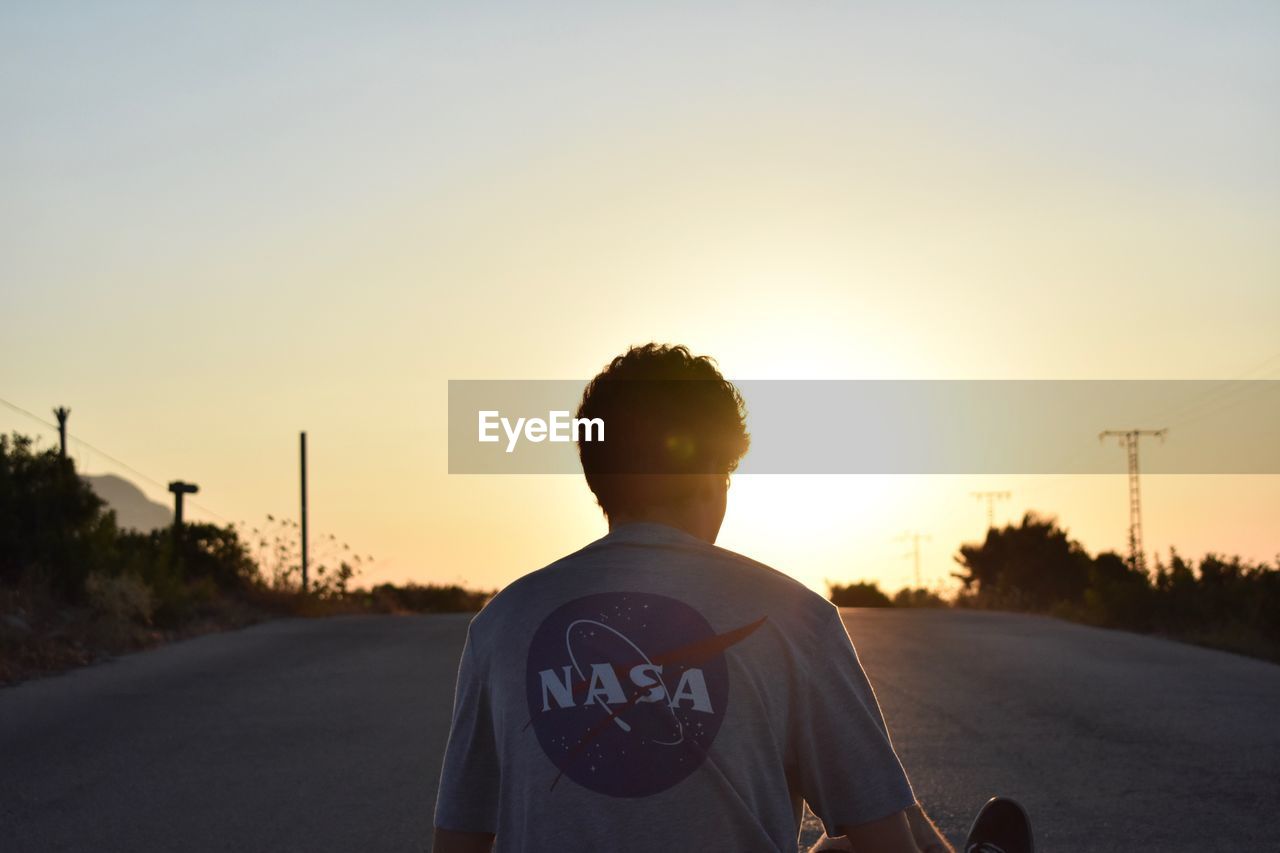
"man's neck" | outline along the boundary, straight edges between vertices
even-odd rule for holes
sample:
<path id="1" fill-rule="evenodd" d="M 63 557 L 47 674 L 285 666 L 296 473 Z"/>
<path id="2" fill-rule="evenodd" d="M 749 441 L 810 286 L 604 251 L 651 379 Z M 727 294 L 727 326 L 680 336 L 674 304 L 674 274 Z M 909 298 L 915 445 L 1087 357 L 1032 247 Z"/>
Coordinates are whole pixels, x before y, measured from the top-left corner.
<path id="1" fill-rule="evenodd" d="M 639 514 L 612 516 L 608 518 L 610 532 L 626 525 L 640 523 L 659 524 L 675 528 L 714 545 L 718 531 L 710 532 L 702 519 L 684 513 L 655 510 Z"/>

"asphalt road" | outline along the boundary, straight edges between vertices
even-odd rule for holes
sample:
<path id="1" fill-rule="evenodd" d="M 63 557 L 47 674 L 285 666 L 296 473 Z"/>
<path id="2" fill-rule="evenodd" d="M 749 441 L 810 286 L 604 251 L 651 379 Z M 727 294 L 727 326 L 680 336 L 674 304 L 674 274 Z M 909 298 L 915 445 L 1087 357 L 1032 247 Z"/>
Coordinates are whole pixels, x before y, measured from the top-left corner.
<path id="1" fill-rule="evenodd" d="M 899 752 L 921 802 L 953 841 L 962 841 L 971 816 L 991 793 L 1015 797 L 1030 811 L 1040 851 L 1280 851 L 1280 666 L 1151 637 L 1091 628 L 1041 617 L 992 613 L 848 610 L 844 620 L 874 685 Z"/>
<path id="2" fill-rule="evenodd" d="M 0 851 L 424 850 L 466 615 L 281 621 L 186 642 L 0 691 Z M 920 611 L 847 611 L 846 623 L 880 697 L 901 756 L 925 805 L 952 838 L 962 835 L 970 815 L 991 792 L 1016 796 L 1032 811 L 1042 851 L 1280 850 L 1280 666 L 1158 640 L 1019 615 Z"/>

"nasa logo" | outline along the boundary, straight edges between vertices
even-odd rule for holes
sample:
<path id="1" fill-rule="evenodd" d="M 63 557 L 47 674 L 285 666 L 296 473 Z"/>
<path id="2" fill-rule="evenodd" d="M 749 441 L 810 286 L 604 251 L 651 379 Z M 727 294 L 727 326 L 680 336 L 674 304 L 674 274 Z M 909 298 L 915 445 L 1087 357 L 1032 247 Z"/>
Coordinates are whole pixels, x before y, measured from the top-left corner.
<path id="1" fill-rule="evenodd" d="M 530 722 L 545 754 L 560 771 L 550 783 L 553 789 L 562 774 L 593 791 L 617 797 L 643 797 L 667 789 L 690 775 L 703 761 L 722 724 L 728 701 L 728 669 L 723 652 L 758 628 L 764 619 L 718 636 L 700 613 L 685 603 L 666 596 L 636 592 L 592 594 L 563 604 L 546 618 L 532 637 L 525 673 Z"/>

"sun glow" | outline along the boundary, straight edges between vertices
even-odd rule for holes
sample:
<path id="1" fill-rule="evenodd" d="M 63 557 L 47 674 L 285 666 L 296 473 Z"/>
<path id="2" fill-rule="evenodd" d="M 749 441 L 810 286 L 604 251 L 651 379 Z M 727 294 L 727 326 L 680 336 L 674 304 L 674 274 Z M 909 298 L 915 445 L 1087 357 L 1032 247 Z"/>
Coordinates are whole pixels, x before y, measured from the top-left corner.
<path id="1" fill-rule="evenodd" d="M 843 582 L 851 578 L 877 579 L 883 577 L 894 587 L 893 576 L 902 566 L 891 537 L 898 532 L 894 521 L 907 490 L 899 478 L 860 476 L 743 475 L 732 478 L 726 516 L 718 544 L 760 560 L 792 576 L 814 590 L 824 593 L 826 579 Z"/>

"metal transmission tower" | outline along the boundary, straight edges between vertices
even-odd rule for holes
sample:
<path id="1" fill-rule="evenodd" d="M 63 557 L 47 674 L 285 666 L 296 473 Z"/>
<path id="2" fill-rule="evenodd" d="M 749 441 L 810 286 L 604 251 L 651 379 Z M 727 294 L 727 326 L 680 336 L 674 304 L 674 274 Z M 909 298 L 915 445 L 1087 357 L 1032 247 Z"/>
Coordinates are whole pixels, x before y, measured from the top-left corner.
<path id="1" fill-rule="evenodd" d="M 1116 437 L 1127 452 L 1128 462 L 1129 506 L 1130 521 L 1129 530 L 1129 561 L 1131 568 L 1145 572 L 1146 568 L 1142 540 L 1138 450 L 1140 437 L 1158 437 L 1163 441 L 1168 430 L 1163 428 L 1156 430 L 1130 429 L 1126 430 L 1107 430 L 1099 433 L 1099 441 L 1103 442 L 1108 437 Z"/>
<path id="2" fill-rule="evenodd" d="M 895 541 L 910 541 L 912 544 L 912 553 L 903 556 L 913 556 L 914 566 L 915 589 L 922 589 L 920 570 L 920 542 L 929 540 L 931 536 L 917 532 L 907 532 L 897 538 Z"/>
<path id="3" fill-rule="evenodd" d="M 985 500 L 987 504 L 987 530 L 994 528 L 994 504 L 996 500 L 1010 499 L 1012 493 L 1008 491 L 978 491 L 976 492 L 970 492 L 972 496 L 979 500 Z"/>

